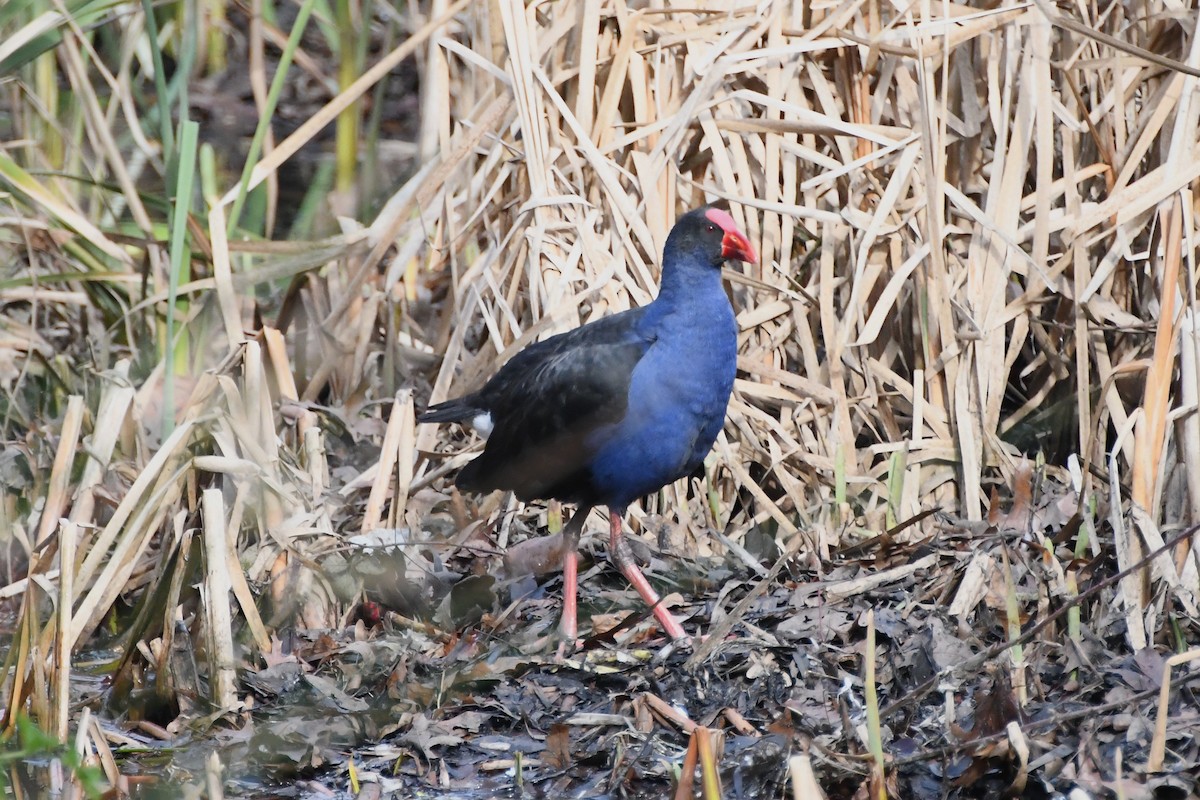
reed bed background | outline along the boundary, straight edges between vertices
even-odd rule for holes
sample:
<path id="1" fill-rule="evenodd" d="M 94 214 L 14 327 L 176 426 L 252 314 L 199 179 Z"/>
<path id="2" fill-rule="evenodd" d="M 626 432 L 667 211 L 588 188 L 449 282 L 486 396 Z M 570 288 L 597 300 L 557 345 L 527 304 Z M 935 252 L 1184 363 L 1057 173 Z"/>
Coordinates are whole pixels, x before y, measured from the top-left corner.
<path id="1" fill-rule="evenodd" d="M 1130 572 L 1081 609 L 1086 624 L 1120 634 L 1128 651 L 1194 649 L 1198 575 L 1195 538 L 1177 537 L 1200 505 L 1200 423 L 1197 419 L 1196 248 L 1200 50 L 1194 5 L 1167 1 L 1091 3 L 704 2 L 684 6 L 599 0 L 452 2 L 228 7 L 97 2 L 44 5 L 29 0 L 0 9 L 0 249 L 0 535 L 8 542 L 9 574 L 0 593 L 16 615 L 3 684 L 7 727 L 22 709 L 63 738 L 81 723 L 69 703 L 69 654 L 123 633 L 123 667 L 166 671 L 179 619 L 201 634 L 210 696 L 220 709 L 240 705 L 235 671 L 277 652 L 280 628 L 334 629 L 347 623 L 361 585 L 334 572 L 350 536 L 393 527 L 410 543 L 451 547 L 477 541 L 484 520 L 498 549 L 551 522 L 558 510 L 452 495 L 449 478 L 475 445 L 461 432 L 414 424 L 416 409 L 471 389 L 526 343 L 653 297 L 662 245 L 678 213 L 723 198 L 762 256 L 728 275 L 740 326 L 739 381 L 705 480 L 682 481 L 631 512 L 635 531 L 667 530 L 661 541 L 688 557 L 722 556 L 762 533 L 816 574 L 847 546 L 924 542 L 936 550 L 943 531 L 1014 531 L 1046 566 L 1019 600 L 1026 615 L 1078 594 L 1077 571 L 1088 562 Z M 930 581 L 961 621 L 1012 575 L 994 548 L 978 546 Z M 315 159 L 307 192 L 288 193 L 288 167 Z"/>

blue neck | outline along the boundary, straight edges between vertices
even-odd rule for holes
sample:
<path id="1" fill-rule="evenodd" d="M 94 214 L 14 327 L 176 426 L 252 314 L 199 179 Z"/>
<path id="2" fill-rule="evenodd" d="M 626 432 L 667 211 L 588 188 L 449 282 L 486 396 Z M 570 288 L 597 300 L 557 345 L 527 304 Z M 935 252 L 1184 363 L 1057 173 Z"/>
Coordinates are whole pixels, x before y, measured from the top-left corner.
<path id="1" fill-rule="evenodd" d="M 665 265 L 662 277 L 660 290 L 649 316 L 659 318 L 673 316 L 672 325 L 686 328 L 703 327 L 717 321 L 713 318 L 728 312 L 729 302 L 723 286 L 720 267 L 701 263 L 690 263 Z"/>

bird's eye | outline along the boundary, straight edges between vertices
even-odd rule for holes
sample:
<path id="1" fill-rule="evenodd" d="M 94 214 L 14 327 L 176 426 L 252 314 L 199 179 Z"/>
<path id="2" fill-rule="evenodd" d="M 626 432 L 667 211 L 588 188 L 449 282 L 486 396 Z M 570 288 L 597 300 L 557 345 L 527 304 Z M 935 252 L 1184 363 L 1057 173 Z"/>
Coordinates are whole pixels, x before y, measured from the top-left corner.
<path id="1" fill-rule="evenodd" d="M 712 224 L 708 224 L 707 227 L 707 231 L 710 232 L 714 232 L 716 231 L 716 227 Z"/>

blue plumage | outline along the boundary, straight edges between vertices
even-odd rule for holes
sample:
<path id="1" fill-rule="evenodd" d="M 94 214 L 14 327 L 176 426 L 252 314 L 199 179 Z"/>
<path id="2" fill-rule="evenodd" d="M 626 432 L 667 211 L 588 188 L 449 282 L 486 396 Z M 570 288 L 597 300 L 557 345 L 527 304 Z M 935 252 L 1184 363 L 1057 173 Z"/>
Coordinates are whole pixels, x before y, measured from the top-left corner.
<path id="1" fill-rule="evenodd" d="M 590 464 L 597 502 L 623 510 L 631 502 L 695 471 L 703 462 L 722 426 L 736 370 L 737 332 L 734 316 L 717 271 L 702 261 L 687 259 L 671 264 L 679 275 L 666 274 L 660 296 L 649 307 L 638 327 L 653 341 L 632 371 L 623 419 L 594 432 L 588 444 L 596 448 Z"/>

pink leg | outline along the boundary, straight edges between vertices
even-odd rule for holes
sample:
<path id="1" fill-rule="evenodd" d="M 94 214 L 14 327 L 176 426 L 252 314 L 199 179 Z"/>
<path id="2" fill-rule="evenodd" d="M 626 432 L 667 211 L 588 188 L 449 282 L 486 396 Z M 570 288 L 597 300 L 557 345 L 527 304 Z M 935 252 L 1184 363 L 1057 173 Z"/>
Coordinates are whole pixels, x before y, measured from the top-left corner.
<path id="1" fill-rule="evenodd" d="M 622 514 L 610 508 L 610 558 L 651 608 L 662 629 L 673 639 L 678 640 L 686 639 L 687 635 L 682 626 L 670 612 L 662 605 L 658 596 L 638 567 L 628 544 L 623 537 Z"/>
<path id="2" fill-rule="evenodd" d="M 564 546 L 563 561 L 563 612 L 560 625 L 562 636 L 567 642 L 574 642 L 577 635 L 577 586 L 578 556 L 573 546 L 569 551 Z"/>
<path id="3" fill-rule="evenodd" d="M 564 641 L 573 647 L 576 641 L 577 633 L 578 562 L 577 550 L 580 533 L 592 507 L 583 507 L 578 509 L 562 531 L 563 543 L 563 612 L 560 624 L 560 631 Z"/>

